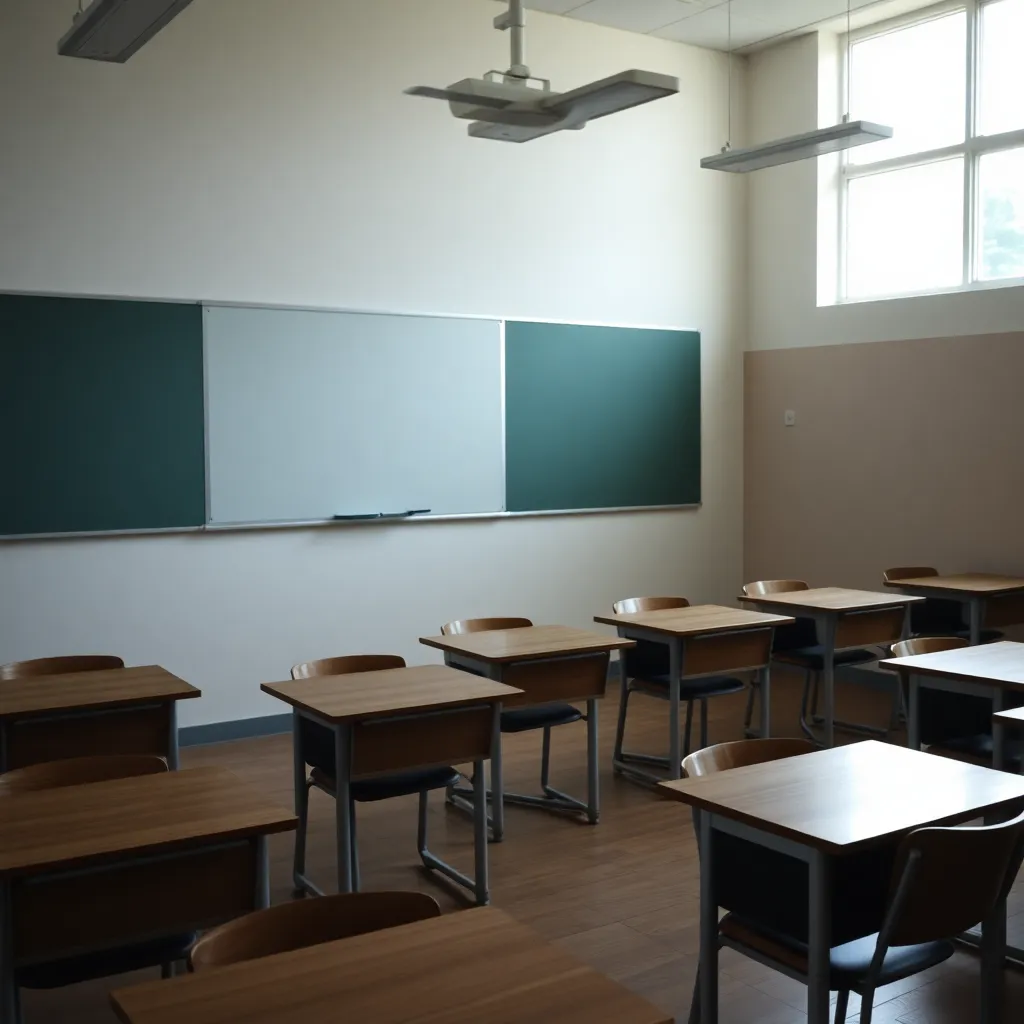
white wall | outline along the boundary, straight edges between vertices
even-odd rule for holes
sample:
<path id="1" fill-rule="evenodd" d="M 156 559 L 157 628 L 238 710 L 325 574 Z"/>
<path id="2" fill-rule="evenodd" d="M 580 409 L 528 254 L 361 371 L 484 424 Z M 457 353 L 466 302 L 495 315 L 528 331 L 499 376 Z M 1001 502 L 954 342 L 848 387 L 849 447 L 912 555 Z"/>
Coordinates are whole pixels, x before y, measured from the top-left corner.
<path id="1" fill-rule="evenodd" d="M 750 293 L 748 347 L 755 350 L 1018 331 L 1024 319 L 1024 286 L 943 295 L 819 306 L 819 201 L 836 182 L 814 161 L 804 161 L 751 174 L 749 254 Z M 836 94 L 836 35 L 822 33 L 808 35 L 750 55 L 747 78 L 749 136 L 756 142 L 807 131 L 838 121 L 841 112 L 827 101 Z M 828 246 L 835 245 L 831 225 L 822 225 Z M 832 261 L 834 251 L 821 254 Z"/>
<path id="2" fill-rule="evenodd" d="M 682 591 L 699 600 L 728 600 L 742 580 L 741 353 L 745 313 L 745 182 L 699 170 L 698 159 L 719 147 L 725 122 L 726 64 L 721 54 L 544 15 L 532 15 L 527 55 L 535 70 L 564 88 L 633 66 L 680 76 L 680 97 L 519 147 L 468 139 L 442 105 L 400 95 L 412 83 L 442 84 L 507 64 L 507 39 L 489 27 L 500 6 L 475 0 L 199 0 L 124 67 L 57 59 L 54 49 L 76 6 L 75 0 L 3 0 L 0 21 L 0 289 L 518 316 L 700 327 L 704 334 L 704 506 L 700 511 L 343 529 L 13 543 L 0 548 L 0 661 L 75 651 L 117 651 L 131 663 L 161 663 L 205 689 L 205 697 L 182 708 L 182 722 L 194 724 L 281 712 L 255 685 L 282 676 L 296 660 L 345 652 L 393 650 L 419 662 L 434 659 L 414 638 L 455 616 L 503 613 L 580 624 L 627 592 Z"/>

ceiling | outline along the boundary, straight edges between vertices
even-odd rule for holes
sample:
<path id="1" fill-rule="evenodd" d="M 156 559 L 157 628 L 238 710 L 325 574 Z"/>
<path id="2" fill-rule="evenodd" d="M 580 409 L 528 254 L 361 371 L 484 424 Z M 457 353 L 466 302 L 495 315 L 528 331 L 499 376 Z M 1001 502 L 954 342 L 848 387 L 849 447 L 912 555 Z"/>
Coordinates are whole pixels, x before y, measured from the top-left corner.
<path id="1" fill-rule="evenodd" d="M 728 0 L 525 0 L 527 8 L 714 49 L 725 50 L 730 48 Z M 837 29 L 845 28 L 847 0 L 731 0 L 731 44 L 733 49 L 750 49 L 824 25 Z M 935 0 L 851 0 L 855 27 L 927 5 Z"/>

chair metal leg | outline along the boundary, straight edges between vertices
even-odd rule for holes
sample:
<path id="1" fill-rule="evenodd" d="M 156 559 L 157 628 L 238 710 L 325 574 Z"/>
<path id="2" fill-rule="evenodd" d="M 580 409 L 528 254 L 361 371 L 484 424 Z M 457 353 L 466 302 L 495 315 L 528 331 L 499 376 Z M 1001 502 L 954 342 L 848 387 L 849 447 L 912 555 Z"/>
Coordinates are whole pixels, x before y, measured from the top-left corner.
<path id="1" fill-rule="evenodd" d="M 541 787 L 542 791 L 547 791 L 549 787 L 550 775 L 551 730 L 550 727 L 544 727 L 543 732 L 541 768 Z"/>
<path id="2" fill-rule="evenodd" d="M 744 736 L 747 738 L 755 738 L 760 736 L 760 732 L 752 727 L 753 715 L 755 707 L 755 701 L 761 689 L 760 680 L 759 676 L 755 675 L 750 682 L 744 718 Z M 763 700 L 763 691 L 760 698 Z"/>
<path id="3" fill-rule="evenodd" d="M 427 850 L 428 801 L 428 792 L 424 791 L 419 794 L 418 807 L 417 850 L 421 858 Z"/>
<path id="4" fill-rule="evenodd" d="M 861 994 L 861 1007 L 859 1021 L 863 1024 L 871 1024 L 873 1013 L 874 988 L 864 990 Z"/>
<path id="5" fill-rule="evenodd" d="M 174 977 L 174 965 L 172 962 L 168 961 L 161 964 L 161 979 L 166 980 Z"/>
<path id="6" fill-rule="evenodd" d="M 708 703 L 706 699 L 700 700 L 700 749 L 705 749 L 708 745 Z"/>
<path id="7" fill-rule="evenodd" d="M 835 1024 L 845 1024 L 848 1011 L 849 991 L 840 991 L 838 995 L 835 1013 Z"/>
<path id="8" fill-rule="evenodd" d="M 350 830 L 351 842 L 350 846 L 351 856 L 352 891 L 357 892 L 361 890 L 361 875 L 360 871 L 358 850 L 355 801 L 350 801 Z"/>
<path id="9" fill-rule="evenodd" d="M 811 701 L 812 687 L 812 681 L 814 685 L 814 705 L 817 700 L 817 681 L 818 673 L 808 669 L 805 673 L 799 720 L 801 729 L 811 740 L 820 743 L 820 739 L 816 736 L 809 720 L 814 713 Z"/>
<path id="10" fill-rule="evenodd" d="M 696 972 L 689 1014 L 687 1020 L 687 1024 L 701 1024 L 700 985 L 700 969 L 699 964 Z"/>
<path id="11" fill-rule="evenodd" d="M 687 701 L 687 705 L 684 732 L 682 758 L 684 759 L 691 751 L 691 734 L 693 711 L 693 699 Z"/>

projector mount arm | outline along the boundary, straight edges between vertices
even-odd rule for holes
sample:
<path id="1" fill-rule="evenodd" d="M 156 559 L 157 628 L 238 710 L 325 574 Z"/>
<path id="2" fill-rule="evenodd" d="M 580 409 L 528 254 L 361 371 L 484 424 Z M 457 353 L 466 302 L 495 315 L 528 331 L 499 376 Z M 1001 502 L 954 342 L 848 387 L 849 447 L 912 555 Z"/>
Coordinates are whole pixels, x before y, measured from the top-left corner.
<path id="1" fill-rule="evenodd" d="M 511 35 L 511 65 L 506 73 L 507 78 L 520 80 L 531 78 L 530 69 L 525 63 L 525 15 L 523 0 L 509 0 L 509 10 L 494 19 L 494 27 L 502 31 L 509 30 Z"/>

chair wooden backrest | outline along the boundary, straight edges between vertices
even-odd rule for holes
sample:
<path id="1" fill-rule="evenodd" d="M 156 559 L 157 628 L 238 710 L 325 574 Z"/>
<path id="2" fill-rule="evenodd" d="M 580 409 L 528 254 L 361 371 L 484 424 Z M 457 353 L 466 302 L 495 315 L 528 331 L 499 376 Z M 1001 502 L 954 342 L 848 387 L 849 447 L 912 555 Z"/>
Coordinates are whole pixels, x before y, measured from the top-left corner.
<path id="1" fill-rule="evenodd" d="M 351 655 L 316 660 L 297 664 L 291 670 L 291 676 L 293 680 L 308 679 L 317 677 L 386 670 L 407 667 L 404 658 L 394 655 Z"/>
<path id="2" fill-rule="evenodd" d="M 529 627 L 533 625 L 531 619 L 518 617 L 491 617 L 454 620 L 447 623 L 441 627 L 441 633 L 446 636 L 459 635 L 497 630 Z"/>
<path id="3" fill-rule="evenodd" d="M 969 642 L 966 638 L 954 637 L 916 637 L 897 642 L 892 647 L 892 657 L 897 658 L 934 653 L 963 648 L 969 646 Z"/>
<path id="4" fill-rule="evenodd" d="M 191 949 L 188 964 L 190 971 L 200 971 L 264 957 L 440 916 L 440 907 L 429 895 L 417 892 L 384 892 L 346 893 L 294 901 L 251 913 L 205 933 Z"/>
<path id="5" fill-rule="evenodd" d="M 682 763 L 684 777 L 695 778 L 709 775 L 725 770 L 769 762 L 813 752 L 820 748 L 810 740 L 791 738 L 770 738 L 766 739 L 747 739 L 716 744 L 691 753 Z"/>
<path id="6" fill-rule="evenodd" d="M 779 593 L 787 593 L 810 589 L 808 584 L 804 581 L 792 579 L 777 579 L 775 580 L 762 580 L 746 584 L 743 588 L 743 595 L 749 597 L 766 596 Z"/>
<path id="7" fill-rule="evenodd" d="M 1024 813 L 1010 821 L 983 827 L 933 827 L 916 830 L 904 839 L 897 854 L 886 923 L 880 937 L 888 947 L 952 938 L 987 918 L 1012 885 L 1024 857 Z"/>
<path id="8" fill-rule="evenodd" d="M 72 758 L 41 763 L 11 770 L 0 775 L 0 797 L 144 775 L 168 772 L 168 767 L 163 758 L 155 755 L 126 755 L 106 755 Z"/>
<path id="9" fill-rule="evenodd" d="M 616 615 L 631 614 L 669 609 L 690 607 L 690 603 L 688 599 L 681 597 L 635 597 L 614 601 L 613 610 Z"/>
<path id="10" fill-rule="evenodd" d="M 73 655 L 48 658 L 42 658 L 0 665 L 0 680 L 14 680 L 42 676 L 117 669 L 124 667 L 124 661 L 120 657 L 108 655 Z"/>
<path id="11" fill-rule="evenodd" d="M 905 566 L 903 567 L 896 567 L 888 569 L 883 572 L 883 578 L 886 583 L 896 582 L 901 580 L 935 576 L 939 575 L 937 569 L 932 567 L 914 566 Z"/>

